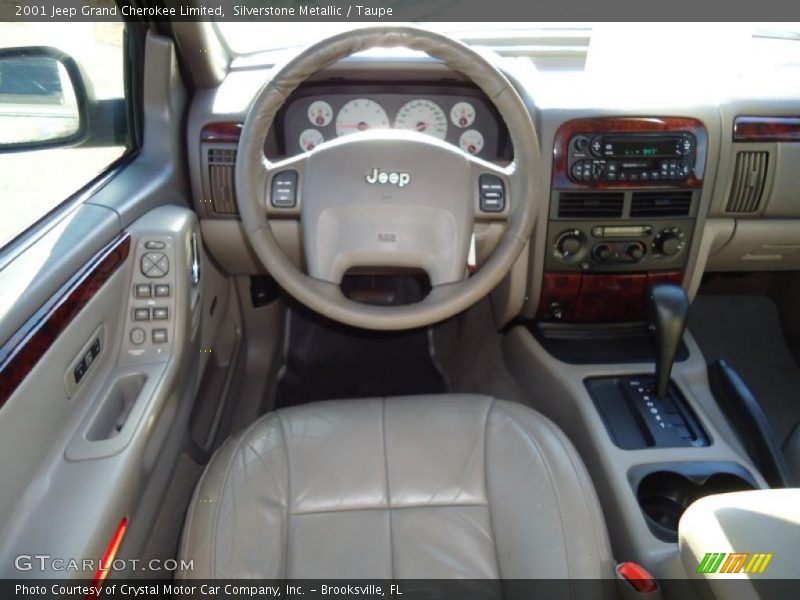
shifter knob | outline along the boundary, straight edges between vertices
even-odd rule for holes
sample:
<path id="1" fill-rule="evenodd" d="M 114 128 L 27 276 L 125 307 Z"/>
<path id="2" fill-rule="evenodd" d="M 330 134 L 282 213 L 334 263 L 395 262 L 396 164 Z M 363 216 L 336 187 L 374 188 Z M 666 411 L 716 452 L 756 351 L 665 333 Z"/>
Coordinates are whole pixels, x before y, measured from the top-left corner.
<path id="1" fill-rule="evenodd" d="M 656 389 L 656 394 L 661 400 L 667 395 L 672 367 L 685 329 L 689 306 L 689 302 L 686 292 L 679 286 L 672 284 L 656 284 L 649 289 L 647 298 L 648 316 L 654 335 L 656 373 L 655 371 Z"/>

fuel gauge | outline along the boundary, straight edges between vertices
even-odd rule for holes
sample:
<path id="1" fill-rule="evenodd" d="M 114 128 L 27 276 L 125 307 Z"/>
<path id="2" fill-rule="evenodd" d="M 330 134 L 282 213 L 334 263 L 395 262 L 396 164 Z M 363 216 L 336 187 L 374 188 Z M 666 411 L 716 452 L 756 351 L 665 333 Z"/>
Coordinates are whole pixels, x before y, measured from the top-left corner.
<path id="1" fill-rule="evenodd" d="M 463 129 L 472 125 L 475 119 L 476 115 L 474 107 L 469 103 L 464 101 L 460 101 L 451 108 L 450 115 L 451 122 L 458 127 Z"/>
<path id="2" fill-rule="evenodd" d="M 333 110 L 331 106 L 328 102 L 321 100 L 313 101 L 308 109 L 308 118 L 311 123 L 319 127 L 324 127 L 331 123 L 333 116 Z"/>
<path id="3" fill-rule="evenodd" d="M 461 149 L 471 154 L 476 154 L 480 153 L 484 145 L 484 137 L 480 132 L 474 129 L 468 129 L 461 134 L 459 142 Z"/>
<path id="4" fill-rule="evenodd" d="M 323 142 L 325 141 L 322 133 L 315 129 L 309 128 L 302 132 L 299 137 L 299 146 L 304 151 L 310 151 Z"/>

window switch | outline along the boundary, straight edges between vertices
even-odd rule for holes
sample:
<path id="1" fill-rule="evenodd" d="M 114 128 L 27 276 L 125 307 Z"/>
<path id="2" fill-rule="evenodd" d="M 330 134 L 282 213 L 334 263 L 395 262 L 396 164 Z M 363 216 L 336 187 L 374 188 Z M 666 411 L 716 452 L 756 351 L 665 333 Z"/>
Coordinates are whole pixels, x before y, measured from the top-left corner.
<path id="1" fill-rule="evenodd" d="M 82 361 L 76 365 L 73 372 L 74 379 L 76 384 L 80 382 L 86 373 L 88 369 L 86 362 Z"/>
<path id="2" fill-rule="evenodd" d="M 152 310 L 152 320 L 168 320 L 169 316 L 167 307 L 154 307 Z"/>
<path id="3" fill-rule="evenodd" d="M 149 284 L 137 284 L 135 287 L 135 298 L 150 298 L 152 295 L 152 286 Z"/>
<path id="4" fill-rule="evenodd" d="M 133 317 L 134 321 L 150 321 L 150 308 L 134 308 L 134 312 Z"/>
<path id="5" fill-rule="evenodd" d="M 167 329 L 153 329 L 152 334 L 152 340 L 154 344 L 163 344 L 168 342 L 167 334 Z"/>
<path id="6" fill-rule="evenodd" d="M 155 297 L 170 297 L 170 285 L 166 284 L 156 284 L 154 287 L 154 293 Z"/>

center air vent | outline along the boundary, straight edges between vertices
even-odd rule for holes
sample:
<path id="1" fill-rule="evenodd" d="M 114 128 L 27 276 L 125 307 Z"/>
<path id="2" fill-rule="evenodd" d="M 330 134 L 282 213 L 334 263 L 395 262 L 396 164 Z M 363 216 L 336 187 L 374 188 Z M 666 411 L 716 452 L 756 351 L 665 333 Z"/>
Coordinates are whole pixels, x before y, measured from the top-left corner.
<path id="1" fill-rule="evenodd" d="M 559 197 L 558 214 L 559 218 L 621 218 L 624 198 L 624 193 L 590 192 L 562 192 Z"/>
<path id="2" fill-rule="evenodd" d="M 207 159 L 210 194 L 214 211 L 219 214 L 236 214 L 235 189 L 234 183 L 236 148 L 221 148 L 217 147 L 208 149 L 207 154 Z"/>
<path id="3" fill-rule="evenodd" d="M 635 192 L 632 196 L 630 214 L 631 218 L 644 217 L 688 216 L 690 214 L 693 191 L 667 191 L 665 192 Z"/>
<path id="4" fill-rule="evenodd" d="M 768 152 L 741 151 L 737 155 L 734 176 L 726 211 L 732 213 L 753 213 L 758 210 L 765 186 L 768 162 Z"/>

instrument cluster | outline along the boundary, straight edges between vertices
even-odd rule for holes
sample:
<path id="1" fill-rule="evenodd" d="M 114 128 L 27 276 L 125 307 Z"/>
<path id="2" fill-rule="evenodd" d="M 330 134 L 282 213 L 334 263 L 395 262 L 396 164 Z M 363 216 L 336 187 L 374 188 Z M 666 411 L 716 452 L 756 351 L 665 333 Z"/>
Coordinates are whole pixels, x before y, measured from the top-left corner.
<path id="1" fill-rule="evenodd" d="M 456 145 L 466 152 L 491 160 L 501 158 L 499 123 L 496 114 L 480 96 L 452 94 L 370 93 L 365 89 L 362 93 L 333 93 L 305 95 L 289 103 L 284 116 L 284 146 L 287 155 L 311 150 L 327 140 L 370 129 L 404 129 L 415 130 Z"/>

